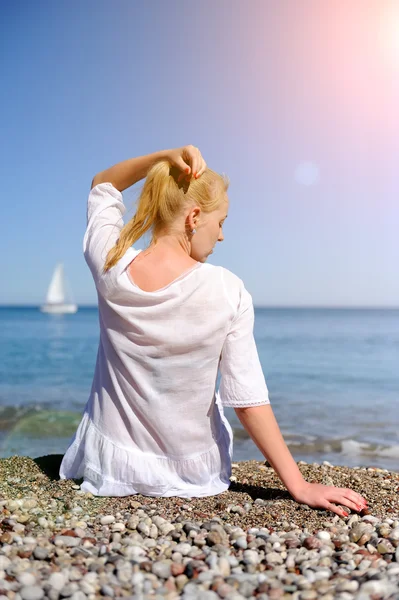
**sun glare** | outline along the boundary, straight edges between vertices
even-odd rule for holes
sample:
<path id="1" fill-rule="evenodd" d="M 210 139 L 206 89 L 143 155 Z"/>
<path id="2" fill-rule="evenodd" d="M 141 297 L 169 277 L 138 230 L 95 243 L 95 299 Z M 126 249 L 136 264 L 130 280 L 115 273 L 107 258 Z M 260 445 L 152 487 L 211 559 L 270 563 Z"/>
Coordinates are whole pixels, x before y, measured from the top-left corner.
<path id="1" fill-rule="evenodd" d="M 399 3 L 395 2 L 389 9 L 381 15 L 379 34 L 381 45 L 384 53 L 388 61 L 392 64 L 392 63 L 399 68 Z"/>

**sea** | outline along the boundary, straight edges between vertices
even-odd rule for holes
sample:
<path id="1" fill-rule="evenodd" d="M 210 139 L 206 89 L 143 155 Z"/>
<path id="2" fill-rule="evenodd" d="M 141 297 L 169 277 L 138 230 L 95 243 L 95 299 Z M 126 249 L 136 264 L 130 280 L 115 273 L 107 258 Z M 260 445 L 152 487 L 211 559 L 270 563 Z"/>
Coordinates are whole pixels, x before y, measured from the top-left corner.
<path id="1" fill-rule="evenodd" d="M 295 460 L 321 464 L 325 460 L 334 465 L 377 467 L 399 472 L 399 309 L 256 308 L 254 334 L 273 410 L 285 440 Z M 1 307 L 0 311 L 0 459 L 21 454 L 33 458 L 51 454 L 63 454 L 72 440 L 90 393 L 99 339 L 98 307 L 81 307 L 74 315 L 53 315 L 41 313 L 38 307 Z M 233 409 L 224 409 L 234 431 L 234 461 L 265 459 L 241 425 Z"/>

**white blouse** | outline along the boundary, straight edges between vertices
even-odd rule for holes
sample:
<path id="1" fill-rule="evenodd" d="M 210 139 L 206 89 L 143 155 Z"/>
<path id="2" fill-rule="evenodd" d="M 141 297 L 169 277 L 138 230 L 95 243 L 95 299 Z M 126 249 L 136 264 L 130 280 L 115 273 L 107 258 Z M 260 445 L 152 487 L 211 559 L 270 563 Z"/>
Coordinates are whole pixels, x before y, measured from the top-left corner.
<path id="1" fill-rule="evenodd" d="M 126 212 L 121 193 L 110 183 L 101 183 L 92 188 L 88 196 L 87 227 L 83 242 L 84 256 L 93 276 L 98 296 L 100 335 L 96 365 L 91 391 L 80 423 L 62 460 L 59 474 L 61 479 L 84 479 L 81 489 L 97 496 L 124 496 L 131 495 L 197 497 L 217 494 L 227 490 L 230 484 L 233 434 L 222 407 L 245 407 L 269 404 L 269 396 L 253 335 L 254 313 L 252 299 L 241 279 L 225 268 L 200 262 L 163 288 L 152 292 L 144 291 L 131 281 L 126 268 L 141 250 L 130 248 L 114 267 L 104 274 L 103 268 L 108 251 L 114 246 L 124 225 L 122 215 Z M 219 366 L 221 376 L 219 392 L 215 392 Z"/>

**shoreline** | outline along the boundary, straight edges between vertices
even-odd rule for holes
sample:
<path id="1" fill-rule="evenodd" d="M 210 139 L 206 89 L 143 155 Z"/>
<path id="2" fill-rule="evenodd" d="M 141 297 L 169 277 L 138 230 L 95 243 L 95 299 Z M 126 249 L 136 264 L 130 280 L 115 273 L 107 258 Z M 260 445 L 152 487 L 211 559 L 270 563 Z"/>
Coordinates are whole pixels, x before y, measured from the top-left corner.
<path id="1" fill-rule="evenodd" d="M 80 490 L 79 480 L 58 480 L 58 470 L 63 455 L 49 455 L 33 459 L 25 456 L 0 459 L 0 599 L 37 600 L 48 597 L 52 600 L 70 596 L 75 600 L 102 598 L 145 597 L 154 598 L 154 594 L 167 598 L 241 599 L 257 593 L 259 600 L 284 597 L 305 600 L 321 597 L 330 600 L 337 594 L 345 594 L 342 600 L 366 594 L 378 594 L 386 599 L 399 587 L 399 473 L 373 467 L 354 468 L 297 461 L 305 480 L 354 489 L 368 499 L 369 509 L 342 518 L 329 511 L 309 508 L 294 501 L 273 470 L 263 461 L 244 461 L 233 464 L 232 484 L 226 492 L 203 498 L 162 498 L 137 495 L 122 497 L 97 497 Z"/>

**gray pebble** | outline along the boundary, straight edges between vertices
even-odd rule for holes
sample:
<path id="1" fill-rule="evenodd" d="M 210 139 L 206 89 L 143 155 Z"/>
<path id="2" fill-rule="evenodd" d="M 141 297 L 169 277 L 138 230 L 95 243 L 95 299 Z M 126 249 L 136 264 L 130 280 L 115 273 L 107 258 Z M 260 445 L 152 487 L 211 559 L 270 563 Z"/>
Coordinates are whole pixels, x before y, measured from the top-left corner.
<path id="1" fill-rule="evenodd" d="M 57 546 L 75 547 L 80 545 L 81 541 L 80 537 L 76 537 L 60 535 L 55 537 L 54 541 L 54 545 Z"/>
<path id="2" fill-rule="evenodd" d="M 141 521 L 137 526 L 137 530 L 145 536 L 149 536 L 150 530 L 149 526 L 143 521 Z"/>
<path id="3" fill-rule="evenodd" d="M 270 553 L 266 553 L 265 557 L 268 564 L 273 565 L 281 565 L 284 561 L 280 553 L 276 552 L 268 552 Z"/>
<path id="4" fill-rule="evenodd" d="M 174 552 L 177 552 L 183 555 L 184 556 L 188 555 L 190 551 L 192 548 L 191 544 L 185 543 L 184 542 L 178 544 L 173 548 Z"/>
<path id="5" fill-rule="evenodd" d="M 110 585 L 104 584 L 102 585 L 101 586 L 101 591 L 102 595 L 107 596 L 114 597 L 115 595 L 114 589 Z"/>
<path id="6" fill-rule="evenodd" d="M 46 547 L 36 546 L 36 547 L 33 551 L 33 556 L 38 560 L 45 560 L 48 558 L 50 553 L 48 548 Z"/>
<path id="7" fill-rule="evenodd" d="M 153 563 L 152 568 L 152 573 L 159 577 L 163 579 L 166 579 L 171 576 L 171 567 L 172 561 L 168 560 L 162 560 L 164 561 L 160 561 Z"/>

